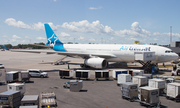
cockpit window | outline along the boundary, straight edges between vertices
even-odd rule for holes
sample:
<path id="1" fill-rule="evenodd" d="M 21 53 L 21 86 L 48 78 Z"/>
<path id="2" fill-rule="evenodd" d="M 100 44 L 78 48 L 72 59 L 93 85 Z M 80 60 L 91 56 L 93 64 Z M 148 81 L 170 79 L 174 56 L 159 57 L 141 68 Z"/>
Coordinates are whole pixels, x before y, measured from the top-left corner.
<path id="1" fill-rule="evenodd" d="M 175 53 L 171 50 L 166 50 L 165 53 Z"/>

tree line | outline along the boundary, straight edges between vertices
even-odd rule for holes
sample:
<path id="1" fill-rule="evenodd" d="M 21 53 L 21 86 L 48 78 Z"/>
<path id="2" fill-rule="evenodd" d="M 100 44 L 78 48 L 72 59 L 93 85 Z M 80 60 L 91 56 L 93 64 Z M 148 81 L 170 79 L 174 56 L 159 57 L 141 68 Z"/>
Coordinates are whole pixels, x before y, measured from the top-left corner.
<path id="1" fill-rule="evenodd" d="M 34 43 L 34 45 L 32 44 L 19 44 L 15 46 L 14 46 L 11 44 L 5 44 L 4 46 L 8 48 L 9 49 L 29 49 L 27 48 L 32 49 L 47 49 L 44 47 L 40 46 L 35 46 L 38 45 L 44 45 L 45 46 L 45 43 L 41 42 L 42 43 Z"/>

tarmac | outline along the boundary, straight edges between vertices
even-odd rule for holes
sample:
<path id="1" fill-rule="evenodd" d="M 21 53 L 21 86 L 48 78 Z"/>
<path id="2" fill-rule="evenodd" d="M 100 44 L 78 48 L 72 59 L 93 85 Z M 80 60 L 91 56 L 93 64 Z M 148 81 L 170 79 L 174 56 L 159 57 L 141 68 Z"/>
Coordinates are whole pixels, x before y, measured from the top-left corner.
<path id="1" fill-rule="evenodd" d="M 84 62 L 84 60 L 80 58 L 69 58 L 69 57 L 64 60 L 68 63 L 64 65 L 52 65 L 53 61 L 63 56 L 59 55 L 53 54 L 48 55 L 44 54 L 40 54 L 28 53 L 18 52 L 0 51 L 0 63 L 4 65 L 6 69 L 7 73 L 9 71 L 20 71 L 30 69 L 40 69 L 44 71 L 48 72 L 48 74 L 49 78 L 31 78 L 29 83 L 25 83 L 25 86 L 26 90 L 25 95 L 38 95 L 42 92 L 55 92 L 57 100 L 58 108 L 121 108 L 146 108 L 143 106 L 139 106 L 141 105 L 137 102 L 130 102 L 127 100 L 122 99 L 121 94 L 120 87 L 117 86 L 117 81 L 115 80 L 102 80 L 98 81 L 94 80 L 84 80 L 83 83 L 83 89 L 79 92 L 70 92 L 69 89 L 64 89 L 63 86 L 64 83 L 70 80 L 71 79 L 60 79 L 59 74 L 59 69 L 68 68 L 68 64 L 71 69 L 74 68 L 80 68 L 79 64 Z M 161 102 L 162 108 L 179 108 L 180 103 L 171 100 L 167 100 L 164 96 L 160 96 L 160 100 Z M 3 74 L 0 78 L 0 83 L 1 81 L 2 85 L 0 85 L 0 93 L 5 91 L 7 90 L 7 86 L 8 85 L 4 84 L 5 80 L 5 73 L 3 73 Z M 170 68 L 164 68 L 164 70 L 159 74 L 164 75 L 170 75 Z M 121 68 L 119 67 L 113 67 L 116 68 Z"/>

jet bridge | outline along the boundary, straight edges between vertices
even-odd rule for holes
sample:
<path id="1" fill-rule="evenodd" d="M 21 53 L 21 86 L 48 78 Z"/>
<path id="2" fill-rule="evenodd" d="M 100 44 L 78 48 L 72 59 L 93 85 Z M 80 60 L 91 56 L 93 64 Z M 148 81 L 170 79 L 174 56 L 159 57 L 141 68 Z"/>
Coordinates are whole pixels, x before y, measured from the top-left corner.
<path id="1" fill-rule="evenodd" d="M 156 56 L 155 57 L 155 52 L 135 52 L 134 55 L 135 59 L 134 57 L 135 61 L 137 61 L 143 65 L 143 68 L 146 73 L 151 73 L 153 64 L 151 64 L 151 61 L 155 60 Z"/>

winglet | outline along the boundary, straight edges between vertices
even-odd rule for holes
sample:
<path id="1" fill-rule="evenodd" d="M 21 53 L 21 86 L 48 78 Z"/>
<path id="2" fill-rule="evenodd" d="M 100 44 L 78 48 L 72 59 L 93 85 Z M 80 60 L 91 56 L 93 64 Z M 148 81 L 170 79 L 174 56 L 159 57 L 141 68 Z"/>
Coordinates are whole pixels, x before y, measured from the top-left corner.
<path id="1" fill-rule="evenodd" d="M 48 43 L 49 44 L 57 45 L 58 44 L 63 44 L 58 38 L 54 32 L 49 25 L 50 24 L 45 23 L 47 24 L 44 24 L 45 29 Z"/>

